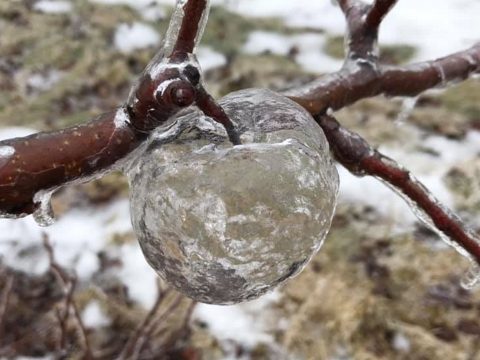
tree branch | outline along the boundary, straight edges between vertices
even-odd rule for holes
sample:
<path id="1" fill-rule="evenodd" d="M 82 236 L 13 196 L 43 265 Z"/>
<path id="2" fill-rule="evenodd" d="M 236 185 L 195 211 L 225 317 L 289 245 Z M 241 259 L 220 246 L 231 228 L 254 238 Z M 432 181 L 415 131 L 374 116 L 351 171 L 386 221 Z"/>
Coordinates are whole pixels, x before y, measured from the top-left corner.
<path id="1" fill-rule="evenodd" d="M 357 134 L 341 126 L 337 120 L 327 115 L 319 115 L 314 118 L 324 131 L 336 160 L 356 176 L 373 176 L 383 181 L 401 195 L 413 209 L 417 209 L 415 213 L 421 221 L 450 242 L 457 245 L 456 248 L 464 255 L 480 264 L 480 243 L 478 237 L 468 230 L 464 224 L 435 198 L 422 183 L 415 178 L 412 174 L 394 161 L 371 147 L 366 141 Z"/>
<path id="2" fill-rule="evenodd" d="M 376 0 L 372 5 L 368 5 L 361 1 L 357 0 L 339 0 L 338 3 L 345 17 L 347 24 L 347 35 L 345 39 L 348 52 L 346 59 L 346 64 L 357 59 L 362 59 L 372 63 L 372 65 L 377 64 L 379 55 L 378 46 L 378 32 L 383 19 L 399 0 Z"/>
<path id="3" fill-rule="evenodd" d="M 427 90 L 437 87 L 443 87 L 455 82 L 459 82 L 468 78 L 472 75 L 480 73 L 480 42 L 469 49 L 432 61 L 423 62 L 402 67 L 394 66 L 379 66 L 376 70 L 369 66 L 360 65 L 352 70 L 345 68 L 336 73 L 327 75 L 301 87 L 286 91 L 284 94 L 302 106 L 313 115 L 324 113 L 327 109 L 337 110 L 352 104 L 359 100 L 375 96 L 382 95 L 389 97 L 396 96 L 416 96 Z"/>
<path id="4" fill-rule="evenodd" d="M 206 0 L 189 0 L 184 6 L 182 10 L 184 14 L 178 34 L 177 40 L 172 52 L 193 53 L 196 45 L 203 32 L 203 28 L 206 21 L 204 17 L 208 16 L 208 12 L 209 2 Z"/>
<path id="5" fill-rule="evenodd" d="M 133 89 L 127 103 L 116 111 L 109 112 L 86 124 L 55 132 L 34 134 L 28 137 L 12 139 L 0 142 L 0 217 L 21 217 L 33 213 L 40 208 L 40 203 L 36 196 L 40 191 L 51 192 L 60 186 L 78 180 L 84 180 L 97 174 L 105 172 L 140 145 L 154 129 L 165 123 L 180 111 L 198 101 L 203 109 L 210 111 L 214 118 L 225 126 L 230 138 L 235 144 L 240 143 L 233 124 L 220 107 L 201 85 L 201 75 L 195 60 L 191 54 L 203 31 L 204 23 L 208 15 L 209 4 L 207 0 L 177 1 L 176 17 L 171 21 L 165 46 L 173 49 L 169 57 L 165 58 L 163 48 L 155 57 Z"/>
<path id="6" fill-rule="evenodd" d="M 224 110 L 206 90 L 203 87 L 199 90 L 196 104 L 201 111 L 207 116 L 211 117 L 213 119 L 217 122 L 223 125 L 226 130 L 228 136 L 231 143 L 235 145 L 241 144 L 240 138 L 238 133 L 235 127 Z"/>
<path id="7" fill-rule="evenodd" d="M 365 20 L 366 26 L 371 29 L 378 29 L 386 15 L 387 15 L 396 4 L 399 0 L 375 0 L 371 7 Z"/>

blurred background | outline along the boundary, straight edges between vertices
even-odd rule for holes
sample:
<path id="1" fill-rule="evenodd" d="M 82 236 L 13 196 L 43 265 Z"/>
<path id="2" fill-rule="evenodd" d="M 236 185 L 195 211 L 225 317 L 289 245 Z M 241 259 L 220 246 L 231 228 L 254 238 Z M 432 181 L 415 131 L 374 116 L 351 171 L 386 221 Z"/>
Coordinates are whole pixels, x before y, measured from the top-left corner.
<path id="1" fill-rule="evenodd" d="M 123 175 L 116 172 L 84 185 L 69 186 L 59 191 L 52 202 L 58 221 L 52 227 L 40 228 L 30 217 L 19 220 L 0 219 L 0 359 L 81 359 L 92 353 L 94 358 L 174 359 L 480 359 L 480 291 L 465 291 L 458 285 L 469 264 L 420 223 L 400 198 L 374 179 L 357 179 L 339 167 L 341 183 L 339 203 L 332 228 L 323 248 L 300 275 L 279 289 L 253 302 L 232 306 L 216 306 L 193 303 L 162 284 L 144 260 L 130 225 L 128 185 Z M 173 6 L 174 0 L 1 0 L 0 5 L 0 139 L 22 136 L 41 130 L 52 130 L 83 122 L 124 102 L 132 83 L 159 47 Z M 218 98 L 240 88 L 259 87 L 281 90 L 298 86 L 342 66 L 344 21 L 340 10 L 329 0 L 215 0 L 199 55 L 209 90 Z M 480 81 L 477 77 L 444 90 L 433 90 L 415 99 L 377 98 L 362 101 L 337 113 L 341 123 L 365 136 L 371 143 L 412 170 L 442 201 L 455 210 L 474 229 L 480 229 Z M 480 3 L 476 0 L 401 0 L 382 28 L 380 37 L 383 62 L 397 64 L 433 59 L 468 47 L 480 40 Z M 55 264 L 52 268 L 43 239 L 48 239 Z"/>

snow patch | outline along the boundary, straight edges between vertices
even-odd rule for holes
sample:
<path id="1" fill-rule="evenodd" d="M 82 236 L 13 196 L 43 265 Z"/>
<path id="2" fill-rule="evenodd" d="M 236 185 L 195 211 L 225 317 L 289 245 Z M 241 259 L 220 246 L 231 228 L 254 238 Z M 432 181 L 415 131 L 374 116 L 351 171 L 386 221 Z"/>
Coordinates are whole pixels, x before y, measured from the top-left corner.
<path id="1" fill-rule="evenodd" d="M 110 325 L 110 319 L 106 315 L 97 301 L 92 301 L 86 306 L 81 315 L 84 325 L 89 328 L 95 328 L 102 327 Z"/>
<path id="2" fill-rule="evenodd" d="M 153 306 L 157 298 L 158 291 L 157 286 L 157 275 L 153 269 L 147 263 L 140 247 L 136 241 L 135 243 L 122 246 L 119 251 L 119 256 L 122 260 L 123 265 L 118 274 L 119 277 L 129 289 L 129 294 L 132 299 L 146 308 L 149 309 Z"/>
<path id="3" fill-rule="evenodd" d="M 277 290 L 251 302 L 228 306 L 210 305 L 201 303 L 197 305 L 193 314 L 193 318 L 206 324 L 210 332 L 214 336 L 221 342 L 225 349 L 228 349 L 227 344 L 233 341 L 248 348 L 254 348 L 257 344 L 264 343 L 271 343 L 275 340 L 273 336 L 269 331 L 269 326 L 268 321 L 270 314 L 268 310 L 276 303 L 280 300 L 280 294 Z"/>
<path id="4" fill-rule="evenodd" d="M 11 139 L 18 137 L 22 137 L 30 135 L 35 133 L 38 131 L 33 129 L 24 127 L 9 127 L 7 128 L 0 128 L 0 141 Z"/>
<path id="5" fill-rule="evenodd" d="M 411 350 L 411 343 L 410 341 L 404 334 L 397 332 L 394 336 L 392 340 L 392 344 L 393 348 L 399 352 L 405 353 L 409 353 Z"/>
<path id="6" fill-rule="evenodd" d="M 139 22 L 135 22 L 132 24 L 121 23 L 118 27 L 114 36 L 114 46 L 120 51 L 124 53 L 129 53 L 136 50 L 159 45 L 160 41 L 160 36 L 154 28 L 148 25 Z"/>
<path id="7" fill-rule="evenodd" d="M 255 31 L 250 34 L 244 48 L 244 52 L 252 54 L 258 54 L 268 52 L 282 56 L 287 56 L 293 48 L 297 53 L 294 58 L 297 63 L 302 66 L 305 70 L 313 72 L 325 73 L 337 71 L 342 67 L 344 61 L 336 59 L 325 54 L 323 50 L 326 40 L 325 34 L 307 33 L 298 35 L 288 36 L 283 35 L 273 32 Z"/>
<path id="8" fill-rule="evenodd" d="M 63 73 L 59 71 L 52 70 L 45 74 L 39 73 L 35 73 L 31 75 L 27 81 L 27 85 L 30 89 L 41 92 L 47 91 L 51 89 L 56 84 L 62 79 Z"/>
<path id="9" fill-rule="evenodd" d="M 34 10 L 45 13 L 50 14 L 61 14 L 68 13 L 72 11 L 72 4 L 68 1 L 43 0 L 37 2 L 33 5 Z"/>
<path id="10" fill-rule="evenodd" d="M 227 61 L 226 57 L 222 54 L 213 50 L 209 47 L 202 46 L 198 48 L 196 55 L 203 71 L 207 71 L 226 65 Z"/>
<path id="11" fill-rule="evenodd" d="M 74 209 L 65 214 L 54 224 L 47 228 L 40 228 L 30 216 L 26 218 L 13 220 L 9 219 L 0 219 L 0 255 L 6 264 L 17 269 L 36 274 L 40 274 L 48 270 L 48 259 L 45 251 L 37 251 L 42 245 L 43 234 L 47 235 L 53 247 L 56 261 L 61 265 L 67 268 L 73 268 L 81 279 L 88 279 L 98 270 L 99 264 L 97 253 L 105 248 L 113 235 L 131 231 L 128 200 L 121 200 L 112 203 L 108 206 L 88 209 Z"/>

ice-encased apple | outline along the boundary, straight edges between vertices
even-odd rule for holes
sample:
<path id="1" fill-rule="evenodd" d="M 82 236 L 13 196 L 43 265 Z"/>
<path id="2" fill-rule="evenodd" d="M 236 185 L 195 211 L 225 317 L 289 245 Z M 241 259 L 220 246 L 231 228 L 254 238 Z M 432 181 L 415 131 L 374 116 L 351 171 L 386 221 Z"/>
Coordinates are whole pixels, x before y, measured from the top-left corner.
<path id="1" fill-rule="evenodd" d="M 176 123 L 184 124 L 182 134 L 172 142 L 165 144 L 154 140 L 138 160 L 130 172 L 132 223 L 148 263 L 175 288 L 197 301 L 218 304 L 230 304 L 256 298 L 299 272 L 320 247 L 329 229 L 335 207 L 338 188 L 338 175 L 329 155 L 328 144 L 322 131 L 310 114 L 289 99 L 268 90 L 249 89 L 233 93 L 219 101 L 240 132 L 243 145 L 231 146 L 222 127 L 199 112 L 193 111 L 176 119 Z"/>

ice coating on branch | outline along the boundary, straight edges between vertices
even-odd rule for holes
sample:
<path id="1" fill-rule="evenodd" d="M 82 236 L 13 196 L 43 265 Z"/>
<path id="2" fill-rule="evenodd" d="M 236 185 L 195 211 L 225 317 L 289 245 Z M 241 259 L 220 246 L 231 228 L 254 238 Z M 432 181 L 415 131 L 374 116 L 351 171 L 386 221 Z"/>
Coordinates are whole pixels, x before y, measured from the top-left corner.
<path id="1" fill-rule="evenodd" d="M 167 142 L 158 134 L 128 172 L 131 185 L 131 214 L 134 228 L 146 258 L 152 267 L 175 288 L 196 300 L 207 303 L 228 304 L 256 298 L 299 272 L 320 247 L 329 229 L 336 202 L 338 187 L 338 175 L 329 155 L 328 143 L 322 131 L 305 110 L 286 98 L 267 90 L 245 90 L 228 95 L 219 102 L 238 127 L 243 145 L 232 147 L 222 126 L 195 111 L 178 118 L 177 125 L 168 130 L 174 132 L 182 125 L 183 133 L 174 142 Z"/>
<path id="2" fill-rule="evenodd" d="M 165 54 L 169 55 L 172 51 L 176 42 L 183 20 L 185 16 L 184 7 L 189 0 L 177 0 L 176 3 L 175 8 L 171 16 L 170 22 L 165 37 L 164 46 L 163 44 Z"/>
<path id="3" fill-rule="evenodd" d="M 160 50 L 155 55 L 147 66 L 144 73 L 148 73 L 153 80 L 167 65 L 171 68 L 175 66 L 169 62 L 169 58 L 177 42 L 180 29 L 185 16 L 184 8 L 188 1 L 186 0 L 177 0 L 174 11 L 173 11 L 167 31 Z M 186 67 L 188 65 L 192 65 L 200 69 L 200 67 L 196 58 L 193 54 L 201 40 L 207 23 L 210 9 L 210 1 L 206 0 L 206 4 L 205 9 L 202 14 L 195 39 L 195 45 L 193 51 L 189 56 L 189 60 L 177 65 L 179 69 Z M 129 98 L 133 98 L 131 93 Z"/>
<path id="4" fill-rule="evenodd" d="M 53 191 L 40 191 L 35 194 L 34 201 L 38 206 L 38 207 L 33 214 L 34 221 L 40 226 L 45 227 L 52 225 L 55 221 L 54 213 L 51 204 L 51 199 Z"/>
<path id="5" fill-rule="evenodd" d="M 177 0 L 169 25 L 169 27 L 166 33 L 165 40 L 163 46 L 163 52 L 166 56 L 170 55 L 177 41 L 177 38 L 183 21 L 185 16 L 184 8 L 188 1 L 189 0 Z M 198 30 L 195 39 L 196 46 L 201 40 L 208 18 L 210 6 L 210 0 L 206 1 L 206 6 L 199 24 Z"/>
<path id="6" fill-rule="evenodd" d="M 467 289 L 471 289 L 478 286 L 480 282 L 480 269 L 475 258 L 465 249 L 436 226 L 432 218 L 412 200 L 400 189 L 387 182 L 382 179 L 377 177 L 382 182 L 388 187 L 389 187 L 405 201 L 421 223 L 434 232 L 448 245 L 454 248 L 457 252 L 470 261 L 471 265 L 470 269 L 462 280 L 462 286 Z M 480 245 L 480 238 L 461 221 L 458 217 L 447 208 L 426 189 L 422 183 L 417 179 L 413 175 L 409 174 L 409 178 L 411 182 L 420 187 L 423 188 L 425 193 L 429 194 L 430 201 L 437 206 L 451 218 L 455 220 L 474 241 Z M 393 166 L 399 167 L 398 163 L 392 162 Z M 385 159 L 382 161 L 394 161 L 389 159 Z"/>
<path id="7" fill-rule="evenodd" d="M 114 119 L 114 123 L 117 129 L 120 128 L 122 128 L 128 126 L 130 123 L 130 119 L 126 110 L 127 109 L 121 108 L 119 108 L 116 113 Z"/>

